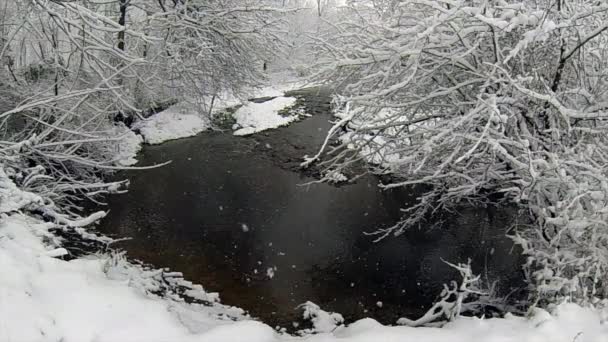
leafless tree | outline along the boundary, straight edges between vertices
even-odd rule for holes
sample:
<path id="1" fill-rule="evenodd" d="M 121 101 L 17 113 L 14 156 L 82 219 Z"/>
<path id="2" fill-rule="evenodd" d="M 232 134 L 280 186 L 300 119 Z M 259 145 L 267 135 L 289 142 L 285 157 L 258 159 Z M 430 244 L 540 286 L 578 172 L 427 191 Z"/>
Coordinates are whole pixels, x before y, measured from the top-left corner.
<path id="1" fill-rule="evenodd" d="M 80 222 L 78 199 L 85 197 L 98 201 L 101 194 L 122 191 L 122 183 L 104 183 L 103 173 L 126 168 L 116 163 L 116 148 L 125 135 L 131 134 L 128 129 L 111 120 L 118 114 L 141 116 L 146 108 L 166 99 L 199 99 L 203 105 L 212 96 L 227 92 L 237 93 L 244 87 L 257 85 L 263 75 L 255 62 L 275 53 L 281 44 L 280 17 L 275 14 L 281 11 L 258 1 L 217 0 L 165 1 L 122 0 L 102 1 L 19 0 L 3 3 L 0 59 L 5 69 L 13 73 L 14 80 L 4 87 L 15 100 L 10 107 L 0 109 L 0 168 L 10 170 L 10 176 L 20 186 L 39 195 L 53 205 L 45 205 L 46 215 L 57 221 Z"/>
<path id="2" fill-rule="evenodd" d="M 608 5 L 592 0 L 555 1 L 457 0 L 399 0 L 352 5 L 352 19 L 334 24 L 334 38 L 318 37 L 319 79 L 331 79 L 340 95 L 336 99 L 338 120 L 318 155 L 308 157 L 303 166 L 316 162 L 328 169 L 327 174 L 347 173 L 350 166 L 361 160 L 373 163 L 375 172 L 395 174 L 398 178 L 383 188 L 424 185 L 430 189 L 421 196 L 417 205 L 404 211 L 404 219 L 395 226 L 375 232 L 379 239 L 419 224 L 441 208 L 451 208 L 464 201 L 480 205 L 491 205 L 489 194 L 499 194 L 502 201 L 518 204 L 530 216 L 532 224 L 519 229 L 515 238 L 529 257 L 525 267 L 536 299 L 560 300 L 566 297 L 581 302 L 590 302 L 608 295 L 608 217 L 604 209 L 608 203 L 607 79 Z M 340 135 L 340 147 L 332 147 L 330 137 Z"/>

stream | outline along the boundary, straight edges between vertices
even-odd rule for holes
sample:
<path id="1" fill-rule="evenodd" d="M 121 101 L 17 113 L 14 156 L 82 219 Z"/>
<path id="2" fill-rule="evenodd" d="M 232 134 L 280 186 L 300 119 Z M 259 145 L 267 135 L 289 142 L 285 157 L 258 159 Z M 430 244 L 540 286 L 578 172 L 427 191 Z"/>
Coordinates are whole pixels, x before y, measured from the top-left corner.
<path id="1" fill-rule="evenodd" d="M 399 317 L 415 318 L 426 311 L 439 294 L 444 283 L 460 279 L 457 273 L 442 261 L 465 262 L 470 258 L 474 269 L 485 280 L 497 282 L 502 294 L 523 285 L 521 270 L 522 257 L 505 234 L 515 218 L 514 212 L 506 209 L 466 207 L 456 213 L 443 213 L 444 223 L 435 229 L 413 228 L 398 237 L 390 237 L 376 243 L 364 233 L 392 225 L 401 217 L 400 208 L 414 202 L 418 194 L 408 189 L 380 190 L 377 186 L 379 179 L 371 175 L 360 178 L 355 184 L 336 186 L 325 184 L 302 185 L 314 179 L 296 169 L 303 155 L 315 153 L 330 126 L 331 115 L 328 91 L 310 89 L 292 93 L 303 100 L 310 117 L 288 126 L 247 137 L 237 137 L 228 132 L 206 132 L 194 137 L 145 147 L 138 158 L 143 166 L 172 160 L 168 166 L 150 170 L 125 172 L 119 175 L 131 179 L 130 192 L 110 198 L 108 215 L 97 229 L 112 237 L 132 239 L 116 243 L 129 257 L 156 266 L 182 272 L 187 280 L 200 284 L 208 291 L 219 292 L 222 303 L 240 307 L 271 326 L 293 328 L 293 322 L 300 322 L 302 312 L 297 306 L 310 300 L 325 310 L 341 313 L 348 322 L 368 316 L 386 324 L 394 324 Z"/>

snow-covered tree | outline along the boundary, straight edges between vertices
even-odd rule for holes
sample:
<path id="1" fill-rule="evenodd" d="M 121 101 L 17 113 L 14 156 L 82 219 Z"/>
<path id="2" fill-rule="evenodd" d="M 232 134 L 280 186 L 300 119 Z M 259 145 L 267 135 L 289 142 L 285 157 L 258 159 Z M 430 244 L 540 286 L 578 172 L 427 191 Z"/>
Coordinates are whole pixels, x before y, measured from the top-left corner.
<path id="1" fill-rule="evenodd" d="M 260 1 L 246 0 L 175 0 L 171 1 L 117 0 L 19 0 L 2 2 L 0 9 L 0 57 L 3 79 L 0 83 L 3 99 L 12 99 L 0 107 L 0 166 L 23 189 L 40 195 L 52 205 L 44 207 L 66 210 L 64 214 L 46 213 L 56 220 L 79 217 L 77 199 L 118 191 L 120 183 L 105 184 L 102 176 L 105 172 L 125 167 L 116 160 L 120 140 L 134 139 L 134 134 L 122 125 L 115 122 L 120 117 L 142 117 L 148 109 L 156 107 L 170 100 L 193 100 L 208 107 L 219 94 L 240 92 L 243 88 L 257 85 L 263 77 L 261 61 L 269 59 L 281 45 L 280 17 L 275 14 L 280 11 Z"/>
<path id="2" fill-rule="evenodd" d="M 440 208 L 451 208 L 465 201 L 484 206 L 496 200 L 519 204 L 531 221 L 518 228 L 515 238 L 529 258 L 525 266 L 535 299 L 559 300 L 566 297 L 584 303 L 608 296 L 608 211 L 608 140 L 607 82 L 608 4 L 592 0 L 395 0 L 391 1 L 351 1 L 351 19 L 335 24 L 336 37 L 318 37 L 319 79 L 331 79 L 339 94 L 336 98 L 339 120 L 329 134 L 340 135 L 341 147 L 331 146 L 329 136 L 320 153 L 307 159 L 304 166 L 317 162 L 334 172 L 347 173 L 349 166 L 361 160 L 373 162 L 375 172 L 396 174 L 399 178 L 384 188 L 420 185 L 429 187 L 416 206 L 407 210 L 400 224 L 377 232 L 379 238 L 400 233 L 406 228 L 420 223 Z"/>

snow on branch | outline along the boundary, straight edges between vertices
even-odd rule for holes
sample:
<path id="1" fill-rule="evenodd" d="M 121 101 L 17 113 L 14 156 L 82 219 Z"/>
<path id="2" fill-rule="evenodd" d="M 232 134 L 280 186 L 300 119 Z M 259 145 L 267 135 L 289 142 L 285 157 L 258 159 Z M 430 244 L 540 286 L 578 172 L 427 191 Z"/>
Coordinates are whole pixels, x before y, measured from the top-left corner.
<path id="1" fill-rule="evenodd" d="M 446 321 L 451 321 L 460 316 L 461 312 L 466 308 L 466 300 L 470 299 L 471 295 L 476 296 L 480 296 L 485 294 L 478 290 L 480 276 L 474 276 L 471 269 L 469 260 L 468 264 L 460 264 L 456 265 L 448 262 L 445 263 L 458 271 L 462 277 L 460 284 L 454 282 L 449 286 L 444 284 L 444 288 L 440 296 L 442 298 L 434 304 L 423 316 L 415 320 L 404 318 L 400 318 L 396 324 L 413 327 L 433 325 L 441 324 Z"/>
<path id="2" fill-rule="evenodd" d="M 512 202 L 530 219 L 530 224 L 518 226 L 516 239 L 529 259 L 523 267 L 531 284 L 531 301 L 556 302 L 564 300 L 591 303 L 608 296 L 608 282 L 600 275 L 608 273 L 608 213 L 603 209 L 608 203 L 608 112 L 605 99 L 608 92 L 608 29 L 608 6 L 597 1 L 585 0 L 557 9 L 554 1 L 458 0 L 447 2 L 432 0 L 401 0 L 378 4 L 371 10 L 351 5 L 352 19 L 337 23 L 314 40 L 319 63 L 315 77 L 319 80 L 330 79 L 336 86 L 336 115 L 341 119 L 330 133 L 339 146 L 325 143 L 315 156 L 305 160 L 304 167 L 314 162 L 325 169 L 322 174 L 346 174 L 356 161 L 364 160 L 372 164 L 373 172 L 395 174 L 394 181 L 383 188 L 422 185 L 427 190 L 413 207 L 405 209 L 402 221 L 395 225 L 372 233 L 378 239 L 398 234 L 413 226 L 423 226 L 434 212 L 466 202 L 484 206 Z"/>

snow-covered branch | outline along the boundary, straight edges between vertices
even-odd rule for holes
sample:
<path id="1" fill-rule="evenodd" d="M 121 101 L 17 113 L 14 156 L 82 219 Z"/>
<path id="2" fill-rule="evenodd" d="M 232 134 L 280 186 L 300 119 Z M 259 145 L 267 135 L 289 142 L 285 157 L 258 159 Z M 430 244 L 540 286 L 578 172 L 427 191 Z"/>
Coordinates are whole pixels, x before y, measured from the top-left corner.
<path id="1" fill-rule="evenodd" d="M 337 38 L 320 36 L 316 39 L 319 63 L 317 79 L 331 79 L 338 93 L 336 114 L 339 118 L 340 147 L 325 145 L 307 164 L 315 161 L 328 170 L 323 174 L 347 174 L 354 162 L 364 160 L 375 165 L 372 171 L 393 174 L 395 181 L 383 187 L 423 185 L 428 191 L 420 197 L 418 204 L 405 210 L 402 222 L 374 234 L 381 239 L 422 223 L 437 210 L 451 207 L 465 201 L 487 206 L 493 201 L 516 203 L 530 217 L 532 224 L 519 228 L 516 241 L 523 246 L 530 260 L 524 267 L 528 273 L 534 299 L 593 301 L 595 297 L 604 298 L 608 292 L 608 282 L 599 275 L 608 273 L 608 231 L 604 223 L 608 218 L 602 208 L 608 204 L 608 146 L 606 124 L 608 113 L 605 98 L 608 93 L 607 7 L 595 1 L 582 0 L 557 9 L 552 1 L 472 1 L 400 0 L 370 7 L 352 5 L 352 20 L 339 23 L 329 34 Z"/>

